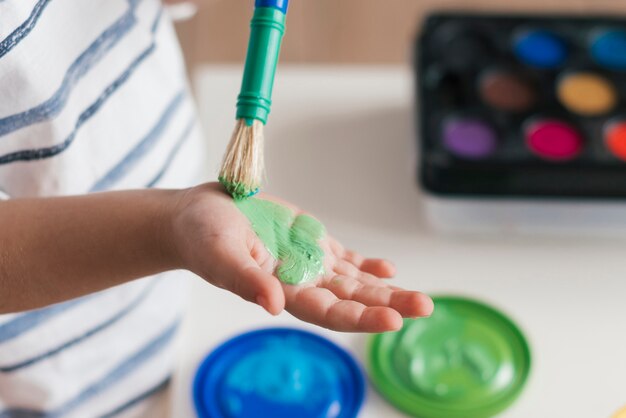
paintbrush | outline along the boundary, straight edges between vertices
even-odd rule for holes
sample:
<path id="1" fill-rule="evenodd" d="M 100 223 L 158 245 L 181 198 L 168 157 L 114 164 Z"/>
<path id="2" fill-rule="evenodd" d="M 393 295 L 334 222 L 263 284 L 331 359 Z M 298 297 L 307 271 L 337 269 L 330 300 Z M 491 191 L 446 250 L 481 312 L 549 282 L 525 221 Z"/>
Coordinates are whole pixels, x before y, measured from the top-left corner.
<path id="1" fill-rule="evenodd" d="M 254 15 L 251 22 L 251 30 L 243 77 L 241 89 L 237 102 L 236 126 L 225 154 L 219 176 L 219 181 L 234 198 L 238 200 L 252 196 L 259 191 L 264 176 L 264 162 L 263 155 L 264 141 L 263 132 L 271 107 L 272 92 L 282 39 L 284 34 L 288 0 L 256 0 Z"/>

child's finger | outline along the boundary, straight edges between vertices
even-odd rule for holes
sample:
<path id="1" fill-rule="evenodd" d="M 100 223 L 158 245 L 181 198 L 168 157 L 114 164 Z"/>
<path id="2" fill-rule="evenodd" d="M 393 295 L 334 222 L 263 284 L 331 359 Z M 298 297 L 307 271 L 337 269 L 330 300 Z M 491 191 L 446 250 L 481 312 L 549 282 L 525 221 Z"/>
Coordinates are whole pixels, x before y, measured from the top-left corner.
<path id="1" fill-rule="evenodd" d="M 359 271 L 359 274 L 354 277 L 364 284 L 375 287 L 382 287 L 389 288 L 389 284 L 385 281 L 372 274 L 361 271 Z"/>
<path id="2" fill-rule="evenodd" d="M 392 309 L 384 307 L 368 307 L 358 302 L 347 300 L 340 300 L 331 292 L 327 289 L 314 287 L 300 288 L 291 287 L 290 289 L 286 289 L 287 309 L 291 314 L 300 319 L 323 327 L 342 332 L 382 332 L 400 329 L 402 321 L 400 314 Z"/>
<path id="3" fill-rule="evenodd" d="M 353 264 L 358 268 L 361 266 L 365 259 L 362 255 L 356 252 L 349 250 L 345 250 L 343 256 L 344 259 Z"/>
<path id="4" fill-rule="evenodd" d="M 378 259 L 366 258 L 359 254 L 353 251 L 348 250 L 344 252 L 343 259 L 351 263 L 361 271 L 372 274 L 379 278 L 390 278 L 394 276 L 396 272 L 395 266 L 389 261 L 382 259 Z"/>
<path id="5" fill-rule="evenodd" d="M 391 278 L 395 276 L 396 272 L 396 268 L 392 263 L 387 260 L 379 259 L 365 259 L 361 264 L 357 266 L 361 271 L 372 274 L 379 278 Z"/>
<path id="6" fill-rule="evenodd" d="M 418 292 L 401 290 L 395 290 L 388 287 L 372 286 L 365 284 L 359 280 L 350 277 L 342 276 L 338 276 L 325 282 L 323 286 L 335 294 L 338 298 L 356 301 L 367 306 L 376 306 L 389 307 L 397 311 L 404 317 L 409 317 L 413 318 L 418 317 L 428 316 L 432 313 L 433 305 L 432 300 L 427 296 Z"/>
<path id="7" fill-rule="evenodd" d="M 218 279 L 222 286 L 246 300 L 260 305 L 271 314 L 277 315 L 284 309 L 285 300 L 281 284 L 276 277 L 260 268 L 245 246 L 237 247 L 226 245 L 220 247 L 219 266 L 216 266 Z"/>
<path id="8" fill-rule="evenodd" d="M 338 275 L 357 277 L 361 272 L 355 265 L 343 259 L 337 259 L 334 264 L 333 268 L 333 272 Z"/>
<path id="9" fill-rule="evenodd" d="M 330 237 L 327 237 L 329 244 L 330 249 L 331 249 L 337 258 L 342 258 L 345 252 L 345 248 L 335 239 L 334 238 L 329 236 Z"/>

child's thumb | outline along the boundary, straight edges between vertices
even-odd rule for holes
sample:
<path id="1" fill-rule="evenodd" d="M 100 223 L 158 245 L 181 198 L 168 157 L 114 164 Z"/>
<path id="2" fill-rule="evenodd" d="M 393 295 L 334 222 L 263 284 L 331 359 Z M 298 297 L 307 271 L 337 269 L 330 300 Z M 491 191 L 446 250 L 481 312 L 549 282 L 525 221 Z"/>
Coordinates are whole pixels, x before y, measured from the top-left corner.
<path id="1" fill-rule="evenodd" d="M 258 263 L 250 254 L 249 250 L 243 246 L 233 245 L 222 245 L 218 247 L 216 256 L 210 264 L 213 271 L 212 275 L 217 281 L 219 286 L 225 288 L 246 300 L 260 305 L 272 315 L 278 315 L 285 307 L 285 297 L 280 281 L 270 273 L 260 268 Z"/>
<path id="2" fill-rule="evenodd" d="M 262 307 L 272 315 L 277 315 L 282 312 L 285 306 L 285 299 L 281 284 L 276 277 L 258 267 L 248 267 L 239 271 L 233 281 L 234 288 L 234 292 L 246 300 L 256 303 Z"/>

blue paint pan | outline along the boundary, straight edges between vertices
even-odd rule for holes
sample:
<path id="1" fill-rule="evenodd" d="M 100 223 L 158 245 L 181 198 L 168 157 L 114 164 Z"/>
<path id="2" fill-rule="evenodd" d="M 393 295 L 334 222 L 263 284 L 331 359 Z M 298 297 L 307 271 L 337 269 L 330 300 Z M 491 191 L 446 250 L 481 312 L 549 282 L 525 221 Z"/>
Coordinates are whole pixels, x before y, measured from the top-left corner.
<path id="1" fill-rule="evenodd" d="M 353 358 L 344 350 L 328 340 L 312 333 L 289 328 L 269 328 L 246 333 L 225 342 L 207 356 L 198 369 L 193 386 L 194 402 L 199 418 L 271 418 L 352 418 L 357 416 L 363 402 L 365 393 L 365 382 L 363 373 Z"/>

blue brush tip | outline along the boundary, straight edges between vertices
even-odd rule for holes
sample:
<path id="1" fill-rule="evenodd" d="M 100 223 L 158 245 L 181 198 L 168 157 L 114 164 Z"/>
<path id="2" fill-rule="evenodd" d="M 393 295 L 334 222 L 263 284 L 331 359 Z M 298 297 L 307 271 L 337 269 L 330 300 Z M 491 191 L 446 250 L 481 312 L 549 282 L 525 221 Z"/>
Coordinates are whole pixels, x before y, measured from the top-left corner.
<path id="1" fill-rule="evenodd" d="M 289 0 L 256 0 L 256 2 L 255 6 L 258 7 L 268 7 L 275 8 L 279 10 L 283 13 L 286 14 L 287 12 Z"/>

